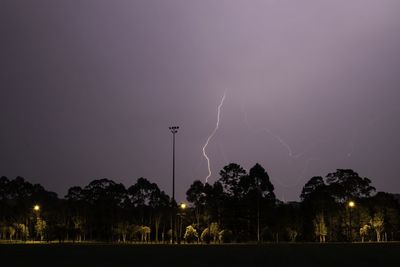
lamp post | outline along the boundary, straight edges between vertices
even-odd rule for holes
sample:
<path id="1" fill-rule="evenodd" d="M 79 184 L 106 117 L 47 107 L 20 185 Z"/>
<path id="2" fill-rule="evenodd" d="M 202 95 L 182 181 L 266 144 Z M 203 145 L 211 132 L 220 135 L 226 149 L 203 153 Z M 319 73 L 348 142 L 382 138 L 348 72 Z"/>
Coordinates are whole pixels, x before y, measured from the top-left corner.
<path id="1" fill-rule="evenodd" d="M 355 207 L 356 206 L 354 201 L 350 201 L 348 202 L 349 212 L 349 226 L 350 230 L 349 232 L 350 242 L 354 241 L 353 240 L 352 235 L 352 211 Z"/>
<path id="2" fill-rule="evenodd" d="M 171 215 L 172 221 L 172 242 L 174 245 L 175 231 L 175 222 L 174 224 L 175 218 L 175 134 L 178 132 L 179 126 L 173 126 L 169 127 L 169 129 L 171 132 L 173 136 L 173 151 L 172 174 L 172 204 L 171 202 L 172 210 L 172 217 Z"/>
<path id="3" fill-rule="evenodd" d="M 33 213 L 35 214 L 35 218 L 33 224 L 33 232 L 36 231 L 36 225 L 38 222 L 39 215 L 40 211 L 40 206 L 37 204 L 36 203 L 33 207 Z M 32 240 L 35 240 L 35 237 L 33 237 L 34 239 Z M 36 234 L 37 236 L 37 233 Z"/>
<path id="4" fill-rule="evenodd" d="M 183 220 L 184 212 L 187 207 L 187 206 L 184 202 L 180 203 L 179 207 L 180 211 L 178 214 L 179 218 L 179 230 L 178 237 L 177 239 L 179 244 L 180 244 L 182 235 L 182 230 Z"/>

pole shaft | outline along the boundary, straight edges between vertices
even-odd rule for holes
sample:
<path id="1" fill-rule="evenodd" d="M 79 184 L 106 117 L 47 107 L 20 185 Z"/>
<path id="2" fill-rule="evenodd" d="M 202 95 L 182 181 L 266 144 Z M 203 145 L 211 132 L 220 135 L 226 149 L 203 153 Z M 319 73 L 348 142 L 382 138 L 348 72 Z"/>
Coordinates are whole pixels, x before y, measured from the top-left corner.
<path id="1" fill-rule="evenodd" d="M 173 135 L 173 139 L 172 164 L 172 192 L 171 211 L 171 224 L 172 236 L 171 240 L 173 245 L 175 243 L 176 233 L 177 233 L 176 226 L 177 228 L 176 221 L 176 212 L 175 207 L 176 209 L 175 202 L 175 153 L 175 135 L 177 132 L 179 128 L 178 126 L 173 126 L 169 127 Z"/>
<path id="2" fill-rule="evenodd" d="M 173 178 L 172 185 L 172 199 L 174 203 L 175 201 L 175 132 L 173 132 L 173 167 L 172 174 Z"/>

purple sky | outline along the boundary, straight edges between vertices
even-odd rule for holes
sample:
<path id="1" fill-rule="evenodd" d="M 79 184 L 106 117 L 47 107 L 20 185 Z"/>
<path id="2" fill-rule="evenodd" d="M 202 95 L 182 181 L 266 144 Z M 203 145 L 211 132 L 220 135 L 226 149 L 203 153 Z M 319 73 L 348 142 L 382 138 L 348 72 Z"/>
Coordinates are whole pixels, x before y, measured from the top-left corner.
<path id="1" fill-rule="evenodd" d="M 177 200 L 183 200 L 186 190 L 195 179 L 205 180 L 208 170 L 201 148 L 217 122 L 217 107 L 226 89 L 226 99 L 222 107 L 220 127 L 207 148 L 213 173 L 209 181 L 215 181 L 221 168 L 228 162 L 237 162 L 247 169 L 259 162 L 267 169 L 279 198 L 286 201 L 298 199 L 302 187 L 309 178 L 316 175 L 324 176 L 338 168 L 352 168 L 362 176 L 370 177 L 379 191 L 399 192 L 400 104 L 400 0 L 325 0 L 203 1 L 176 0 L 106 1 L 2 0 L 0 4 L 0 174 L 11 178 L 20 175 L 64 196 L 68 188 L 74 185 L 84 186 L 93 179 L 109 178 L 129 186 L 142 176 L 159 184 L 167 193 L 171 192 L 171 156 L 172 136 L 167 127 L 177 124 L 181 127 L 177 136 Z"/>

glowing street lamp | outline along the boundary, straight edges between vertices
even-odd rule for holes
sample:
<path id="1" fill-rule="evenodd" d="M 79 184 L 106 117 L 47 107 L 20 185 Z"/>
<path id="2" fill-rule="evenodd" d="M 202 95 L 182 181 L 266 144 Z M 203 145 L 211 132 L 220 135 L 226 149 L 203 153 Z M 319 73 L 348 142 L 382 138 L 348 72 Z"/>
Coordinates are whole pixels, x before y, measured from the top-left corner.
<path id="1" fill-rule="evenodd" d="M 349 231 L 350 239 L 351 243 L 353 241 L 352 234 L 352 211 L 355 207 L 356 205 L 354 201 L 350 201 L 348 202 L 349 212 L 349 225 L 350 231 Z"/>
<path id="2" fill-rule="evenodd" d="M 40 206 L 36 204 L 37 205 L 34 205 L 33 209 L 35 212 L 39 212 L 40 210 Z"/>
<path id="3" fill-rule="evenodd" d="M 177 241 L 179 245 L 181 241 L 182 231 L 183 219 L 185 211 L 186 207 L 187 209 L 187 204 L 183 202 L 182 201 L 179 205 L 181 212 L 178 212 L 179 221 L 178 225 L 179 225 L 178 231 L 179 230 Z"/>

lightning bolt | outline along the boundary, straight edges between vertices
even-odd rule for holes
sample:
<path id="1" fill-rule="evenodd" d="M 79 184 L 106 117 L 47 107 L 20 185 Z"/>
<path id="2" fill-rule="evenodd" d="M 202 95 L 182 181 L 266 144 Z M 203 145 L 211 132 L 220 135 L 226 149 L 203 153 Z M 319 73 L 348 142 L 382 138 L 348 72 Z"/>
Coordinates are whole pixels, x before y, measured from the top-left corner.
<path id="1" fill-rule="evenodd" d="M 287 150 L 288 154 L 289 157 L 293 158 L 297 158 L 301 157 L 304 153 L 304 152 L 296 154 L 293 151 L 287 142 L 284 141 L 280 136 L 275 134 L 270 130 L 267 128 L 263 128 L 264 131 L 268 134 L 274 138 Z"/>
<path id="2" fill-rule="evenodd" d="M 208 172 L 208 174 L 205 179 L 206 183 L 208 183 L 208 179 L 211 175 L 212 174 L 210 164 L 210 159 L 207 154 L 206 151 L 206 149 L 210 141 L 218 130 L 220 121 L 221 109 L 223 105 L 226 95 L 226 90 L 223 95 L 222 99 L 219 105 L 218 104 L 217 115 L 217 120 L 216 125 L 214 129 L 209 136 L 206 141 L 203 147 L 202 148 L 203 155 L 207 162 Z"/>
<path id="3" fill-rule="evenodd" d="M 319 141 L 315 142 L 303 151 L 299 153 L 295 153 L 291 146 L 279 135 L 272 131 L 268 128 L 264 127 L 259 129 L 253 129 L 256 128 L 249 125 L 247 113 L 243 104 L 241 104 L 241 107 L 243 115 L 244 123 L 247 127 L 248 129 L 254 133 L 264 132 L 270 136 L 274 139 L 286 150 L 288 157 L 292 158 L 293 159 L 298 159 L 306 155 L 306 154 L 317 146 L 323 143 L 326 143 L 326 141 Z"/>
<path id="4" fill-rule="evenodd" d="M 294 183 L 285 183 L 281 177 L 277 177 L 272 175 L 271 174 L 270 179 L 276 183 L 280 186 L 286 188 L 290 188 L 298 186 L 301 183 L 306 179 L 305 175 L 309 168 L 312 161 L 318 161 L 321 159 L 315 158 L 307 158 L 304 166 L 301 172 L 296 179 Z"/>
<path id="5" fill-rule="evenodd" d="M 286 188 L 291 188 L 297 186 L 305 179 L 305 175 L 309 168 L 312 162 L 320 160 L 319 158 L 306 157 L 309 153 L 311 151 L 316 147 L 321 144 L 327 142 L 324 140 L 320 140 L 322 141 L 315 142 L 303 151 L 299 153 L 294 152 L 291 146 L 280 136 L 269 129 L 265 127 L 261 128 L 258 130 L 250 126 L 248 119 L 247 113 L 243 104 L 241 106 L 244 117 L 244 122 L 249 130 L 255 133 L 264 132 L 270 136 L 278 142 L 286 151 L 288 157 L 296 161 L 300 160 L 305 157 L 305 164 L 301 172 L 294 183 L 288 184 L 283 182 L 282 179 L 275 179 L 273 174 L 270 178 L 279 185 Z"/>
<path id="6" fill-rule="evenodd" d="M 259 130 L 262 131 L 266 133 L 272 137 L 276 140 L 284 147 L 287 152 L 289 157 L 292 158 L 296 159 L 299 158 L 305 154 L 305 152 L 299 153 L 294 153 L 290 145 L 282 138 L 278 135 L 273 132 L 269 129 L 265 127 Z M 248 129 L 256 133 L 259 131 L 255 130 L 254 131 L 254 127 L 251 127 L 248 121 L 248 116 L 243 104 L 241 106 L 242 111 L 244 115 L 244 122 Z"/>

